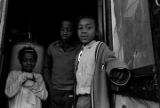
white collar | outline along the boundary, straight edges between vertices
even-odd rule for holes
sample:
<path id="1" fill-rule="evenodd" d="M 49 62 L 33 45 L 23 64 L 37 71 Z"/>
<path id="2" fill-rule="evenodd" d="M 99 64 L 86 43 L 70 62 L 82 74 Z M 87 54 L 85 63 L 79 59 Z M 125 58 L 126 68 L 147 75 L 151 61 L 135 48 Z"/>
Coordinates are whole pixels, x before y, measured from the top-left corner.
<path id="1" fill-rule="evenodd" d="M 96 41 L 94 40 L 92 40 L 92 41 L 87 44 L 88 45 L 83 45 L 83 48 L 90 49 Z"/>

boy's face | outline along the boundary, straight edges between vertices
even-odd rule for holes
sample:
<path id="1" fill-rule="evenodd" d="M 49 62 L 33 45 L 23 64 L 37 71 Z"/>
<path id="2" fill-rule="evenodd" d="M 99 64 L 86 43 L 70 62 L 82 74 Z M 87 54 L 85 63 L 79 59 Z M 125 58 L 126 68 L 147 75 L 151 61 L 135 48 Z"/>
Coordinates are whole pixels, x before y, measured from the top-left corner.
<path id="1" fill-rule="evenodd" d="M 65 41 L 66 40 L 70 39 L 71 36 L 73 32 L 72 29 L 72 25 L 70 21 L 63 21 L 61 27 L 60 33 L 61 37 L 61 39 Z"/>
<path id="2" fill-rule="evenodd" d="M 93 19 L 89 18 L 84 18 L 80 20 L 78 26 L 78 36 L 80 40 L 83 44 L 86 44 L 92 41 L 95 37 L 96 31 L 95 27 L 95 23 Z"/>
<path id="3" fill-rule="evenodd" d="M 23 56 L 21 64 L 22 66 L 22 70 L 28 72 L 32 72 L 36 64 L 36 62 L 32 53 L 25 52 L 27 53 L 24 54 L 24 58 Z"/>

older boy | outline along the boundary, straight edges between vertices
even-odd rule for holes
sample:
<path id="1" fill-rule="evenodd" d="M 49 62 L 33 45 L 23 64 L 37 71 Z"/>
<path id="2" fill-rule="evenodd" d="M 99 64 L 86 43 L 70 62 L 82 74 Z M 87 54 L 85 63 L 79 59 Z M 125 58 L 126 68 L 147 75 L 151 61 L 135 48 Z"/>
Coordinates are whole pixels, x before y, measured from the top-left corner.
<path id="1" fill-rule="evenodd" d="M 45 67 L 45 77 L 47 82 L 49 86 L 50 92 L 50 108 L 71 108 L 73 103 L 73 88 L 75 80 L 74 67 L 75 58 L 78 53 L 80 49 L 80 45 L 75 43 L 72 37 L 73 35 L 73 30 L 72 23 L 71 21 L 67 19 L 62 21 L 60 31 L 60 36 L 61 40 L 59 40 L 50 44 L 47 50 L 47 53 Z"/>

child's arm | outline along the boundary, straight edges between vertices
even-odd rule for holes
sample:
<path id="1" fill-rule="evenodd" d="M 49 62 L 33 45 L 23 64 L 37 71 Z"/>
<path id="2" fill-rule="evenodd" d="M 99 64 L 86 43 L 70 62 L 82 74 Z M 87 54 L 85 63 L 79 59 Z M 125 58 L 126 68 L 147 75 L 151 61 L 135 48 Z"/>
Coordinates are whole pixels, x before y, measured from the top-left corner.
<path id="1" fill-rule="evenodd" d="M 42 74 L 34 74 L 36 81 L 34 85 L 31 90 L 36 96 L 43 100 L 47 99 L 48 95 L 48 92 L 47 92 L 43 78 L 41 75 Z"/>
<path id="2" fill-rule="evenodd" d="M 19 71 L 11 71 L 8 76 L 6 83 L 5 92 L 6 95 L 11 98 L 12 97 L 16 95 L 20 89 L 21 87 L 21 83 L 19 79 L 20 75 L 21 74 L 23 74 Z"/>
<path id="3" fill-rule="evenodd" d="M 106 66 L 106 71 L 109 76 L 110 79 L 114 84 L 119 85 L 125 85 L 128 81 L 130 77 L 130 72 L 128 71 L 128 67 L 124 62 L 120 60 L 115 56 L 114 52 L 112 52 L 106 45 L 105 54 L 106 52 L 105 56 L 106 54 L 105 58 Z"/>

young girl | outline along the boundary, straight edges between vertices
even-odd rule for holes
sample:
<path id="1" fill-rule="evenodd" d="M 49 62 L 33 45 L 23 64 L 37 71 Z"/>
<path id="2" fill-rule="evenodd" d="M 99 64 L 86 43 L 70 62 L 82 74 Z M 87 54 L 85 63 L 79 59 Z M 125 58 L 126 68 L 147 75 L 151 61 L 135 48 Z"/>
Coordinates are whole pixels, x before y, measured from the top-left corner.
<path id="1" fill-rule="evenodd" d="M 88 16 L 84 16 L 79 19 L 78 28 L 78 36 L 83 45 L 81 50 L 77 58 L 76 65 L 76 81 L 77 79 L 76 89 L 77 101 L 76 108 L 110 108 L 110 107 L 107 84 L 107 78 L 110 78 L 113 83 L 118 85 L 122 85 L 126 84 L 129 79 L 130 75 L 130 74 L 125 63 L 117 59 L 114 54 L 108 47 L 105 43 L 101 42 L 95 40 L 96 32 L 96 23 L 94 19 L 92 17 Z"/>
<path id="2" fill-rule="evenodd" d="M 40 73 L 34 73 L 33 70 L 36 64 L 37 58 L 37 54 L 35 50 L 31 47 L 25 47 L 21 49 L 18 54 L 18 58 L 22 68 L 21 67 L 21 71 L 14 70 L 9 73 L 6 84 L 5 93 L 9 98 L 9 108 L 41 108 L 41 100 L 45 100 L 47 98 L 48 94 L 47 90 L 46 90 L 44 82 L 42 77 Z"/>

